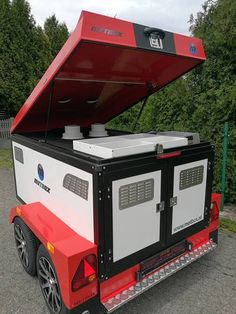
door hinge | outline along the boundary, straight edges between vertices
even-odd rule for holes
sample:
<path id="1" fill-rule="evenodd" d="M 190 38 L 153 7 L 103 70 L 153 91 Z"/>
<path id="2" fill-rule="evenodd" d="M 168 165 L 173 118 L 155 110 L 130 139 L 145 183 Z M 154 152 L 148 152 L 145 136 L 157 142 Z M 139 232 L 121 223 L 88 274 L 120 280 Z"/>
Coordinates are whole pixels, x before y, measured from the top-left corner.
<path id="1" fill-rule="evenodd" d="M 170 198 L 170 207 L 176 206 L 177 204 L 177 196 Z"/>
<path id="2" fill-rule="evenodd" d="M 165 207 L 165 203 L 166 202 L 162 201 L 156 205 L 156 212 L 158 213 L 164 211 Z"/>

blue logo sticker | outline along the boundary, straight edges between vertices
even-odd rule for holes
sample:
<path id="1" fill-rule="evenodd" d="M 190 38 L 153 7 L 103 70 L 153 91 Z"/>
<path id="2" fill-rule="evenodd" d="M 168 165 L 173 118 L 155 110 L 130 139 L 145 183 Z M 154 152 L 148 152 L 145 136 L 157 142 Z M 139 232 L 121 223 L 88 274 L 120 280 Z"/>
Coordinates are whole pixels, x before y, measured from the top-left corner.
<path id="1" fill-rule="evenodd" d="M 38 164 L 38 169 L 37 167 L 38 172 L 38 176 L 41 181 L 45 180 L 44 179 L 44 170 L 41 164 Z"/>
<path id="2" fill-rule="evenodd" d="M 197 53 L 197 49 L 194 43 L 191 43 L 189 49 L 191 54 L 195 55 Z"/>

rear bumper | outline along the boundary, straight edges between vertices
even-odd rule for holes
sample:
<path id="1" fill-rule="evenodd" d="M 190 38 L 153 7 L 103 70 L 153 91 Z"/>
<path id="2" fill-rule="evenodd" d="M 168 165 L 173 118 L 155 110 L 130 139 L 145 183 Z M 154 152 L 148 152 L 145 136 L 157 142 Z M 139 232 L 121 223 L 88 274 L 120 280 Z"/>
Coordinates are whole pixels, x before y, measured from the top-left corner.
<path id="1" fill-rule="evenodd" d="M 151 273 L 142 280 L 138 282 L 136 282 L 129 286 L 127 286 L 112 294 L 112 296 L 102 300 L 99 300 L 99 297 L 95 297 L 75 308 L 71 310 L 68 310 L 67 314 L 85 314 L 98 314 L 111 313 L 115 311 L 122 306 L 140 295 L 175 273 L 193 262 L 197 260 L 201 257 L 214 250 L 218 245 L 212 240 L 214 239 L 210 239 L 194 247 L 191 251 L 187 251 L 183 254 L 173 259 L 167 263 L 158 268 Z M 217 234 L 217 229 L 211 234 L 215 237 Z"/>
<path id="2" fill-rule="evenodd" d="M 111 313 L 115 311 L 122 306 L 140 295 L 175 273 L 193 262 L 197 260 L 201 257 L 214 250 L 218 246 L 211 238 L 195 247 L 190 251 L 188 251 L 158 268 L 141 281 L 136 282 L 129 286 L 127 286 L 112 294 L 112 296 L 100 301 L 98 296 L 91 299 L 77 307 L 73 309 L 67 310 L 67 314 L 100 314 Z M 217 235 L 217 230 L 215 230 L 213 236 Z"/>
<path id="3" fill-rule="evenodd" d="M 114 301 L 118 303 L 119 299 L 119 294 L 131 287 L 133 287 L 141 281 L 138 280 L 142 279 L 136 274 L 141 270 L 141 264 L 137 264 L 132 267 L 125 270 L 126 271 L 121 272 L 105 281 L 101 282 L 99 287 L 100 291 L 100 297 L 101 303 L 105 305 L 107 309 L 108 308 L 113 308 L 113 306 L 107 305 L 107 302 L 112 303 L 112 299 L 117 296 L 118 300 Z M 211 212 L 209 221 L 208 226 L 190 236 L 186 237 L 181 240 L 185 240 L 189 246 L 187 249 L 189 254 L 193 252 L 197 249 L 205 245 L 210 241 L 210 243 L 216 245 L 218 241 L 219 215 L 220 195 L 213 192 L 211 202 L 212 204 L 211 208 Z M 166 260 L 163 259 L 162 263 L 156 266 L 155 271 L 173 263 L 177 258 L 181 257 L 184 252 L 179 252 L 178 257 L 177 254 L 170 259 Z M 144 278 L 149 275 L 154 268 L 152 268 L 147 275 L 141 277 Z M 213 249 L 213 245 L 211 245 L 209 251 Z M 191 258 L 190 262 L 194 261 L 196 259 Z M 188 261 L 184 266 L 186 266 L 190 263 Z M 179 270 L 180 266 L 175 269 Z M 164 280 L 167 276 L 161 279 Z M 200 254 L 199 257 L 203 255 L 204 254 Z M 165 253 L 164 251 L 159 254 Z M 142 291 L 146 291 L 143 288 Z M 136 292 L 135 295 L 139 295 Z M 171 274 L 175 272 L 170 272 Z M 128 298 L 129 300 L 133 298 Z M 122 304 L 126 302 L 121 302 Z M 158 283 L 159 281 L 155 282 Z"/>
<path id="4" fill-rule="evenodd" d="M 107 313 L 111 313 L 123 305 L 146 291 L 159 283 L 165 279 L 178 271 L 182 269 L 191 263 L 197 260 L 202 256 L 210 252 L 216 248 L 217 244 L 211 240 L 208 240 L 190 251 L 186 252 L 180 256 L 172 260 L 160 267 L 150 274 L 145 278 L 139 282 L 121 291 L 112 297 L 104 301 L 103 304 L 107 311 Z"/>

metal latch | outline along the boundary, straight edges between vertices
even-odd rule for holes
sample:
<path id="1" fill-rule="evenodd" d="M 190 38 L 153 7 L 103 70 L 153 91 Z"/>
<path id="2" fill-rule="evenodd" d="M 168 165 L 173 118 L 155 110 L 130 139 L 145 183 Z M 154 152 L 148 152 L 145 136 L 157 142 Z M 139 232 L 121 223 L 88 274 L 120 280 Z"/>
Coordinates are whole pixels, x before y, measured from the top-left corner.
<path id="1" fill-rule="evenodd" d="M 174 207 L 173 206 L 177 205 L 177 196 L 170 198 L 170 207 Z"/>
<path id="2" fill-rule="evenodd" d="M 156 212 L 158 213 L 164 211 L 165 207 L 165 203 L 166 202 L 162 201 L 156 205 Z"/>
<path id="3" fill-rule="evenodd" d="M 158 144 L 157 143 L 156 148 L 157 155 L 163 154 L 164 150 L 163 145 L 162 144 Z"/>

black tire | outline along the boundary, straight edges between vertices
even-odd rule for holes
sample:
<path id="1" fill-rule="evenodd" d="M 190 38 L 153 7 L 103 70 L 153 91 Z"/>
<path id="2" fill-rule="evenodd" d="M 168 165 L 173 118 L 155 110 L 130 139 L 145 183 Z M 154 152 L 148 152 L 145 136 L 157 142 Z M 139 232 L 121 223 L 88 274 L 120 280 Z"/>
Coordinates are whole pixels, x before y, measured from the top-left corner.
<path id="1" fill-rule="evenodd" d="M 40 287 L 44 298 L 50 313 L 55 314 L 64 314 L 68 313 L 68 311 L 64 304 L 61 296 L 60 289 L 55 269 L 50 257 L 47 251 L 43 245 L 40 245 L 38 250 L 36 262 L 39 281 Z"/>
<path id="2" fill-rule="evenodd" d="M 36 260 L 38 245 L 38 241 L 37 239 L 32 232 L 28 227 L 23 221 L 20 217 L 16 217 L 14 221 L 14 234 L 16 245 L 17 251 L 22 265 L 24 269 L 29 275 L 34 276 L 36 275 Z"/>

